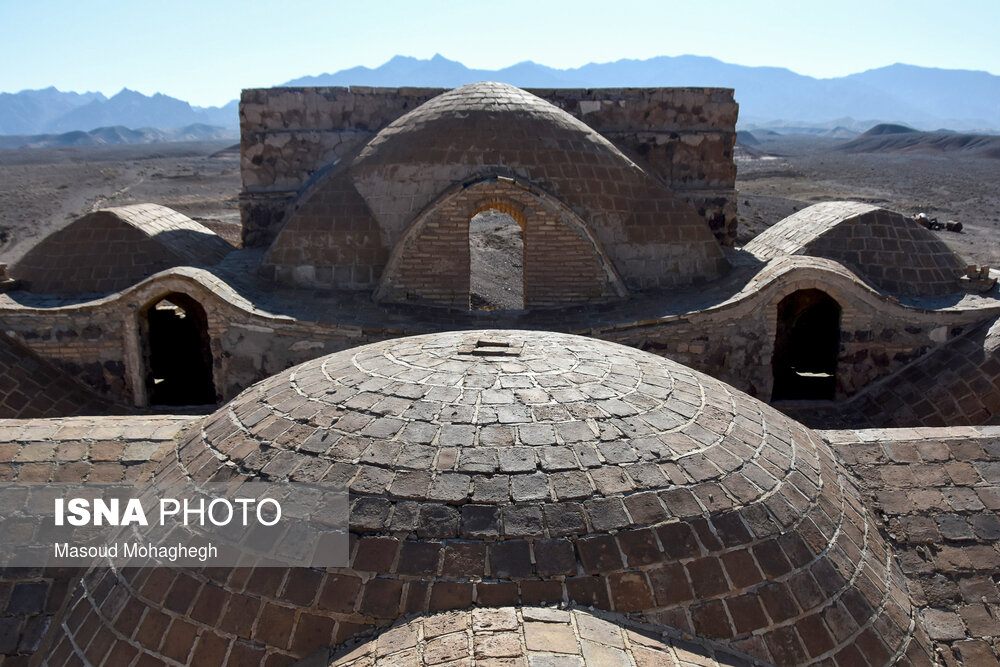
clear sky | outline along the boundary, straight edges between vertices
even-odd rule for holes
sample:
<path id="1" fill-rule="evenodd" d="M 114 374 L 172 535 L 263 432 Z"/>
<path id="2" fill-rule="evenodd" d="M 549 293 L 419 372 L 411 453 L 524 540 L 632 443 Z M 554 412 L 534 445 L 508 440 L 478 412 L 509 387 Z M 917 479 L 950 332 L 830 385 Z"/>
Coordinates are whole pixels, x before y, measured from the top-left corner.
<path id="1" fill-rule="evenodd" d="M 733 64 L 783 66 L 799 73 L 824 78 L 849 74 L 898 62 L 933 67 L 971 69 L 1000 73 L 1000 0 L 828 0 L 768 1 L 700 0 L 633 2 L 625 0 L 559 2 L 544 0 L 357 1 L 239 0 L 0 0 L 0 93 L 55 86 L 61 90 L 115 92 L 126 87 L 148 94 L 161 92 L 201 106 L 219 105 L 237 97 L 241 88 L 274 86 L 300 76 L 321 74 L 360 65 L 376 67 L 397 54 L 427 59 L 436 53 L 474 68 L 495 69 L 528 60 L 559 68 L 631 58 L 689 54 L 711 56 Z"/>

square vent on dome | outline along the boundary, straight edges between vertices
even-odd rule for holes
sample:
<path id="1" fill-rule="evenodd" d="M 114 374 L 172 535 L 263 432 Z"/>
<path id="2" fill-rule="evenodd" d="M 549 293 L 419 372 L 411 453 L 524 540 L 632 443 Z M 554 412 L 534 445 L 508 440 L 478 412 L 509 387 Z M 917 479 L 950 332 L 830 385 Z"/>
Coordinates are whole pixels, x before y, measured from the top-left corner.
<path id="1" fill-rule="evenodd" d="M 519 356 L 522 350 L 523 343 L 493 337 L 495 338 L 480 338 L 470 342 L 465 343 L 459 347 L 458 353 L 462 355 L 483 356 L 493 356 L 514 357 Z"/>

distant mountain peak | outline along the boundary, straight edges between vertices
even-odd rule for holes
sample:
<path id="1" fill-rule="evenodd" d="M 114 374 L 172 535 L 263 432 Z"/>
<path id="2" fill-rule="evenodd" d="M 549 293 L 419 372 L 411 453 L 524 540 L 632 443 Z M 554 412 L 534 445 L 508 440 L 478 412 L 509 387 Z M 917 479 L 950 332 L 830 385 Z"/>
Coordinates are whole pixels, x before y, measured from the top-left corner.
<path id="1" fill-rule="evenodd" d="M 398 55 L 376 68 L 358 67 L 323 75 L 303 77 L 283 84 L 289 86 L 418 86 L 452 88 L 477 81 L 494 80 L 525 88 L 712 87 L 733 88 L 740 107 L 740 123 L 768 123 L 784 117 L 790 124 L 820 124 L 832 129 L 835 119 L 848 117 L 870 119 L 875 123 L 900 121 L 920 128 L 950 126 L 960 130 L 991 128 L 1000 131 L 1000 77 L 968 70 L 946 70 L 898 64 L 844 77 L 821 79 L 798 74 L 786 68 L 769 66 L 749 67 L 724 62 L 707 55 L 656 56 L 645 60 L 626 59 L 560 70 L 526 60 L 498 70 L 471 69 L 438 53 L 427 60 Z"/>
<path id="2" fill-rule="evenodd" d="M 643 60 L 627 59 L 559 70 L 528 60 L 497 70 L 474 69 L 437 53 L 426 60 L 398 54 L 376 68 L 359 66 L 329 74 L 303 77 L 287 82 L 285 86 L 419 86 L 452 88 L 477 81 L 493 80 L 526 88 L 731 87 L 740 106 L 740 126 L 772 124 L 783 117 L 788 125 L 833 128 L 843 118 L 871 119 L 867 127 L 888 122 L 923 129 L 946 127 L 963 132 L 1000 131 L 1000 77 L 982 71 L 927 68 L 899 63 L 843 77 L 822 79 L 801 75 L 782 67 L 747 67 L 700 55 L 660 56 Z M 52 86 L 43 90 L 0 94 L 0 134 L 26 135 L 113 126 L 175 128 L 201 123 L 236 128 L 238 121 L 235 101 L 221 108 L 198 108 L 159 92 L 149 96 L 125 87 L 109 99 L 99 93 L 64 93 Z M 851 124 L 852 131 L 864 128 Z"/>

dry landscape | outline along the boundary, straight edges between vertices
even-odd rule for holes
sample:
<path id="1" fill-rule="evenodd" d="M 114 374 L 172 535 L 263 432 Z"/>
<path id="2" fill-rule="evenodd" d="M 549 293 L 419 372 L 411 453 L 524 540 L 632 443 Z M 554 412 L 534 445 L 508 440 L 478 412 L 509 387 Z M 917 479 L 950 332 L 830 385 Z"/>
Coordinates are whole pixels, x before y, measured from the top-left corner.
<path id="1" fill-rule="evenodd" d="M 1000 266 L 1000 190 L 996 187 L 1000 174 L 1000 159 L 959 153 L 912 152 L 890 152 L 852 153 L 839 150 L 847 141 L 803 136 L 769 136 L 754 132 L 759 145 L 737 149 L 740 226 L 740 241 L 745 242 L 775 222 L 810 204 L 832 200 L 855 200 L 873 204 L 911 215 L 923 212 L 944 222 L 954 220 L 963 223 L 962 233 L 940 231 L 934 232 L 962 257 L 977 265 Z"/>
<path id="2" fill-rule="evenodd" d="M 847 141 L 796 135 L 774 135 L 755 132 L 759 145 L 737 148 L 740 230 L 742 243 L 780 219 L 812 203 L 844 198 L 872 203 L 911 215 L 922 211 L 942 221 L 957 220 L 965 226 L 962 232 L 935 232 L 971 264 L 1000 266 L 1000 160 L 988 157 L 950 153 L 898 152 L 850 153 L 839 149 Z M 43 236 L 94 209 L 149 201 L 169 206 L 209 226 L 235 244 L 239 237 L 237 200 L 240 184 L 238 152 L 222 142 L 0 150 L 0 261 L 12 263 Z"/>
<path id="3" fill-rule="evenodd" d="M 237 198 L 241 186 L 238 151 L 226 151 L 227 143 L 169 143 L 148 145 L 57 148 L 0 149 L 0 262 L 12 263 L 43 237 L 79 216 L 98 208 L 148 202 L 162 204 L 175 209 L 209 226 L 233 243 L 239 238 L 239 218 Z"/>

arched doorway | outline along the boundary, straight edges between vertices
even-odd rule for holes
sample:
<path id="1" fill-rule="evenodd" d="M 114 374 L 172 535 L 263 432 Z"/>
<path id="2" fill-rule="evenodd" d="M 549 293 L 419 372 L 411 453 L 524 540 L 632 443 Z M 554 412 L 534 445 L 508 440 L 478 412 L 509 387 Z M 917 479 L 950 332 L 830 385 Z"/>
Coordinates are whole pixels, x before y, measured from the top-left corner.
<path id="1" fill-rule="evenodd" d="M 772 365 L 774 383 L 771 400 L 833 400 L 836 389 L 836 370 L 839 353 L 841 306 L 831 297 L 819 289 L 798 290 L 782 299 L 777 308 L 777 326 Z"/>
<path id="2" fill-rule="evenodd" d="M 469 225 L 469 252 L 470 264 L 469 287 L 469 311 L 520 310 L 525 308 L 524 291 L 524 231 L 521 224 L 508 212 L 492 208 L 483 208 L 472 216 Z"/>
<path id="3" fill-rule="evenodd" d="M 170 293 L 148 306 L 142 318 L 145 366 L 145 383 L 149 405 L 182 406 L 215 405 L 216 397 L 212 368 L 212 357 L 209 340 L 206 314 L 203 307 L 191 297 L 180 293 Z"/>

